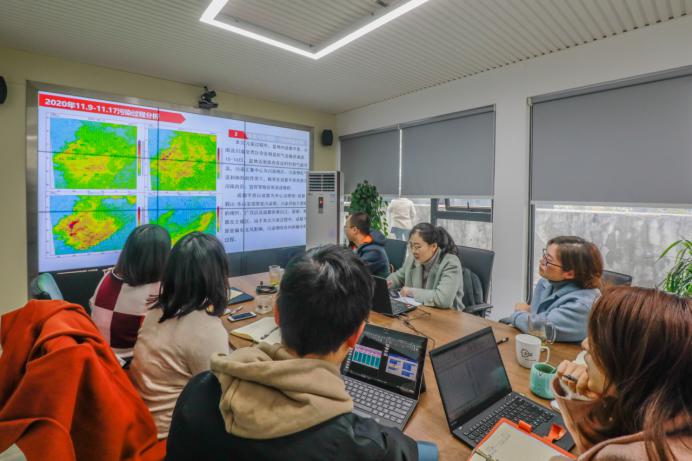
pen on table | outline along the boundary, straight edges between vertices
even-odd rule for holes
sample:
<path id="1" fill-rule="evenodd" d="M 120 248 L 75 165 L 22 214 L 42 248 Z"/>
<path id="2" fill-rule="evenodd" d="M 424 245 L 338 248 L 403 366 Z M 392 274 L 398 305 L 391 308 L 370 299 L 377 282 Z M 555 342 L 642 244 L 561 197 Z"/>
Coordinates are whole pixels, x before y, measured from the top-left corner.
<path id="1" fill-rule="evenodd" d="M 561 376 L 561 379 L 566 379 L 564 380 L 570 381 L 576 383 L 578 382 L 578 379 L 573 376 L 568 374 L 565 374 Z"/>
<path id="2" fill-rule="evenodd" d="M 497 459 L 485 453 L 479 449 L 475 449 L 477 450 L 474 450 L 474 453 L 480 456 L 487 461 L 498 461 Z"/>
<path id="3" fill-rule="evenodd" d="M 496 342 L 497 345 L 499 345 L 509 341 L 509 337 L 504 337 Z"/>
<path id="4" fill-rule="evenodd" d="M 272 334 L 274 332 L 279 329 L 279 326 L 277 326 L 272 329 L 272 330 L 260 337 L 261 341 L 262 340 L 266 338 Z"/>
<path id="5" fill-rule="evenodd" d="M 230 310 L 229 315 L 232 315 L 237 313 L 245 307 L 242 305 Z"/>

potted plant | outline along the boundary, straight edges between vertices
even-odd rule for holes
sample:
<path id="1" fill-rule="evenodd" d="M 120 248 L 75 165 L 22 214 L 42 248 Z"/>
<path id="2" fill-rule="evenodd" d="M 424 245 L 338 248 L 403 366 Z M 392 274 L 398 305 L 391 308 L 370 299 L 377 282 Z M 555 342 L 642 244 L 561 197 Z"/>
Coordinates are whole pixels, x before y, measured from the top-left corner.
<path id="1" fill-rule="evenodd" d="M 371 228 L 379 231 L 386 235 L 388 234 L 388 226 L 386 218 L 386 203 L 379 194 L 376 187 L 366 181 L 359 183 L 352 194 L 349 209 L 350 213 L 360 212 L 364 212 L 369 215 L 371 222 Z"/>
<path id="2" fill-rule="evenodd" d="M 662 289 L 670 293 L 685 297 L 692 297 L 692 241 L 686 239 L 682 239 L 673 243 L 663 251 L 659 258 L 659 260 L 667 255 L 673 248 L 677 250 L 673 266 L 668 272 L 661 285 Z"/>

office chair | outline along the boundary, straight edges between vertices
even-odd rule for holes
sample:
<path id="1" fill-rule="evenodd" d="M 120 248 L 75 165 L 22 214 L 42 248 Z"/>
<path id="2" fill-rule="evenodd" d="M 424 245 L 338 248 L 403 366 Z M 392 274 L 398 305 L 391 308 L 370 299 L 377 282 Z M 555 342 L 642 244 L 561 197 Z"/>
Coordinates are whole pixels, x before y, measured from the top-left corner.
<path id="1" fill-rule="evenodd" d="M 604 270 L 601 278 L 602 282 L 602 287 L 604 288 L 618 286 L 631 286 L 633 279 L 631 275 L 605 270 Z"/>
<path id="2" fill-rule="evenodd" d="M 495 251 L 457 245 L 457 247 L 463 270 L 464 269 L 469 271 L 464 274 L 464 297 L 463 299 L 465 307 L 464 311 L 485 318 L 493 307 L 489 302 L 488 304 Z"/>
<path id="3" fill-rule="evenodd" d="M 62 294 L 54 278 L 51 274 L 46 272 L 40 274 L 31 280 L 29 289 L 30 299 L 49 300 L 60 300 L 64 299 Z"/>
<path id="4" fill-rule="evenodd" d="M 394 270 L 398 270 L 403 264 L 406 256 L 407 245 L 406 241 L 391 239 L 386 239 L 384 247 L 391 266 L 393 266 Z"/>

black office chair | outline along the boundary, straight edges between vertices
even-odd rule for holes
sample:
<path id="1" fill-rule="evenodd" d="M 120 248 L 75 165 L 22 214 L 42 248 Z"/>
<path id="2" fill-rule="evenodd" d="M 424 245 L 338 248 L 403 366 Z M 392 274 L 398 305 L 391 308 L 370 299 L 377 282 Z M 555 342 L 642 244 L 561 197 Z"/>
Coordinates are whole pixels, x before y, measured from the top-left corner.
<path id="1" fill-rule="evenodd" d="M 386 239 L 384 247 L 391 266 L 393 266 L 394 270 L 398 270 L 403 265 L 406 255 L 407 245 L 406 241 L 391 239 Z"/>
<path id="2" fill-rule="evenodd" d="M 603 288 L 618 286 L 631 286 L 633 278 L 629 275 L 612 271 L 604 270 L 601 279 Z"/>
<path id="3" fill-rule="evenodd" d="M 468 271 L 464 278 L 464 303 L 465 307 L 464 311 L 481 317 L 486 317 L 493 306 L 488 303 L 490 291 L 493 264 L 495 255 L 494 251 L 463 246 L 457 246 L 462 267 Z M 476 277 L 481 286 L 473 282 Z M 478 293 L 479 287 L 482 293 Z M 479 299 L 483 301 L 478 303 Z"/>

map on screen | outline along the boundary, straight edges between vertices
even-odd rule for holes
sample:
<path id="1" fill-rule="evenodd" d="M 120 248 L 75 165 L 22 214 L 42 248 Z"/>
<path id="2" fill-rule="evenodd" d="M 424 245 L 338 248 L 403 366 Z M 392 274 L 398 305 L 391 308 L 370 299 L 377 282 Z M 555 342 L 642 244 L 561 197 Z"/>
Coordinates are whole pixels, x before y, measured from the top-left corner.
<path id="1" fill-rule="evenodd" d="M 166 227 L 175 243 L 188 232 L 198 231 L 216 235 L 229 253 L 306 245 L 306 190 L 310 151 L 310 131 L 206 115 L 40 91 L 38 97 L 38 169 L 37 188 L 39 272 L 107 266 L 114 264 L 129 233 L 139 224 L 153 223 Z"/>

